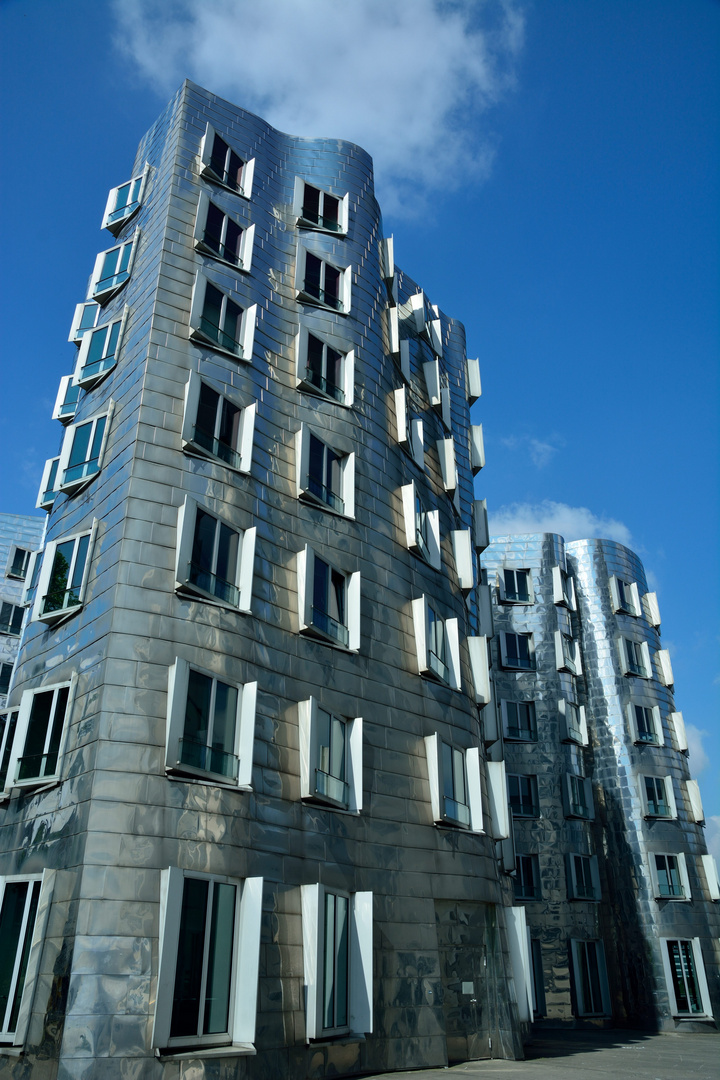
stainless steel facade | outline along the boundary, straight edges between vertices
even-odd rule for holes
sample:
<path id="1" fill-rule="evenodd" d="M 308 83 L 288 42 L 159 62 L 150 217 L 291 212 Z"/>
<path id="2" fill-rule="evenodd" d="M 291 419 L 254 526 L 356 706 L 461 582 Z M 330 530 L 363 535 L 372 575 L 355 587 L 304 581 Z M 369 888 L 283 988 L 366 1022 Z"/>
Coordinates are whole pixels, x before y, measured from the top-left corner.
<path id="1" fill-rule="evenodd" d="M 535 1020 L 546 1023 L 583 1022 L 641 1025 L 666 1030 L 715 1030 L 720 1008 L 718 889 L 715 864 L 707 853 L 697 790 L 691 777 L 682 714 L 677 711 L 669 656 L 663 648 L 657 599 L 649 590 L 639 557 L 618 543 L 593 539 L 566 543 L 555 534 L 496 537 L 481 558 L 493 597 L 495 625 L 494 663 L 498 710 L 505 722 L 506 771 L 537 791 L 536 807 L 514 819 L 517 866 L 514 887 L 517 902 L 525 906 L 535 965 Z M 518 728 L 517 702 L 534 703 L 536 731 Z M 512 661 L 516 635 L 527 639 L 531 656 L 525 671 Z M 596 993 L 582 982 L 595 973 Z M 585 801 L 587 812 L 573 803 L 574 794 Z"/>
<path id="2" fill-rule="evenodd" d="M 371 159 L 352 143 L 291 137 L 187 82 L 140 144 L 126 189 L 108 206 L 109 225 L 90 288 L 102 301 L 97 327 L 123 322 L 117 355 L 90 354 L 78 324 L 80 400 L 65 413 L 68 451 L 58 464 L 45 551 L 8 716 L 18 713 L 0 812 L 0 873 L 6 882 L 42 881 L 24 993 L 0 1054 L 0 1076 L 99 1078 L 331 1076 L 439 1065 L 469 1057 L 521 1055 L 520 1025 L 506 937 L 506 889 L 499 876 L 467 641 L 480 633 L 472 527 L 473 480 L 482 446 L 470 423 L 464 327 L 434 308 L 392 261 L 374 196 Z M 189 929 L 189 879 L 215 891 L 234 890 L 230 1035 L 177 1036 L 173 983 L 182 934 Z M 240 695 L 232 753 L 205 742 L 195 763 L 177 739 L 189 739 L 189 672 L 214 692 Z M 318 1020 L 315 994 L 345 984 L 319 970 L 334 956 L 340 971 L 345 937 L 328 946 L 328 899 L 350 917 L 349 1019 Z M 436 818 L 438 747 L 455 750 L 485 825 Z M 335 716 L 346 754 L 347 795 L 334 800 L 313 787 L 320 714 Z M 199 383 L 225 398 L 246 436 L 231 458 L 226 444 L 199 442 Z M 416 494 L 441 551 L 437 567 L 408 525 L 408 490 Z M 57 687 L 53 709 L 67 688 L 68 704 L 59 749 L 33 710 Z M 335 382 L 303 365 L 311 334 L 343 372 Z M 321 627 L 313 607 L 323 580 L 336 605 Z M 232 176 L 217 176 L 223 144 L 228 156 Z M 198 578 L 208 534 L 216 545 Z M 29 758 L 30 733 L 47 736 Z M 208 202 L 221 232 L 210 236 Z"/>

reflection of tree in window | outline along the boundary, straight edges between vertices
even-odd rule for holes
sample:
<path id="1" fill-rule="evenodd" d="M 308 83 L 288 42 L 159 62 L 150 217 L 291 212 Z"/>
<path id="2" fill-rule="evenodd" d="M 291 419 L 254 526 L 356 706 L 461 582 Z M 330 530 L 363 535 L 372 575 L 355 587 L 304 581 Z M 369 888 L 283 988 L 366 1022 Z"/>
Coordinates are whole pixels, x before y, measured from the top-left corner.
<path id="1" fill-rule="evenodd" d="M 214 679 L 191 668 L 189 672 L 186 708 L 183 735 L 180 745 L 180 760 L 183 764 L 234 779 L 237 774 L 237 759 L 234 753 L 238 693 L 237 688 Z"/>
<path id="2" fill-rule="evenodd" d="M 32 706 L 22 755 L 20 759 L 17 779 L 21 780 L 55 775 L 69 692 L 69 688 L 65 686 L 55 691 L 38 692 L 33 697 Z"/>
<path id="3" fill-rule="evenodd" d="M 317 709 L 317 754 L 316 789 L 318 794 L 342 803 L 347 803 L 346 764 L 346 726 L 345 721 L 321 709 Z"/>
<path id="4" fill-rule="evenodd" d="M 211 880 L 186 877 L 184 883 L 170 1034 L 171 1038 L 192 1037 L 228 1032 L 234 938 L 236 887 L 230 884 Z"/>
<path id="5" fill-rule="evenodd" d="M 235 265 L 240 264 L 241 240 L 243 231 L 239 225 L 212 203 L 209 202 L 203 239 L 204 245 L 221 258 Z"/>

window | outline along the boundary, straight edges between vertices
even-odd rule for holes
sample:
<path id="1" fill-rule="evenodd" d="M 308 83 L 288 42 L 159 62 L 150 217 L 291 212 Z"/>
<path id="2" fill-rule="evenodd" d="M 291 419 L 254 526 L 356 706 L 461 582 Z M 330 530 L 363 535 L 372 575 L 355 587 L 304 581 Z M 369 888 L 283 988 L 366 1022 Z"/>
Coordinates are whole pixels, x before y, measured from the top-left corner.
<path id="1" fill-rule="evenodd" d="M 332 342 L 309 331 L 306 325 L 301 325 L 296 341 L 297 384 L 301 389 L 324 397 L 342 405 L 352 406 L 354 399 L 354 352 L 348 343 L 333 337 Z"/>
<path id="2" fill-rule="evenodd" d="M 312 697 L 298 704 L 301 776 L 301 798 L 358 813 L 362 808 L 362 718 L 350 719 L 333 714 L 321 708 L 316 699 Z"/>
<path id="3" fill-rule="evenodd" d="M 652 671 L 648 644 L 643 641 L 639 642 L 628 638 L 618 638 L 618 646 L 623 674 L 649 679 Z"/>
<path id="4" fill-rule="evenodd" d="M 5 791 L 13 787 L 29 787 L 59 780 L 68 720 L 72 703 L 74 679 L 69 682 L 23 692 L 16 722 L 10 716 L 8 736 L 3 752 L 3 768 L 7 769 L 5 776 Z M 13 741 L 8 751 L 10 737 Z"/>
<path id="5" fill-rule="evenodd" d="M 532 634 L 528 633 L 513 633 L 500 631 L 501 666 L 506 669 L 535 670 L 535 659 Z"/>
<path id="6" fill-rule="evenodd" d="M 243 531 L 232 527 L 196 502 L 187 495 L 178 513 L 176 571 L 176 587 L 183 592 L 193 594 L 220 605 L 250 613 L 252 591 L 252 580 L 256 531 L 255 527 Z"/>
<path id="7" fill-rule="evenodd" d="M 372 1033 L 373 1021 L 372 990 L 373 967 L 372 963 L 373 941 L 372 892 L 347 893 L 315 884 L 301 886 L 304 979 L 306 999 L 306 1040 L 354 1034 Z"/>
<path id="8" fill-rule="evenodd" d="M 242 196 L 249 199 L 251 195 L 255 163 L 254 159 L 245 161 L 236 152 L 208 123 L 201 145 L 200 158 L 203 176 Z"/>
<path id="9" fill-rule="evenodd" d="M 401 489 L 406 544 L 410 550 L 419 555 L 435 569 L 441 569 L 441 557 L 438 510 L 431 511 L 427 510 L 418 492 L 417 485 L 413 481 Z"/>
<path id="10" fill-rule="evenodd" d="M 32 618 L 55 623 L 80 609 L 84 601 L 92 555 L 93 542 L 97 527 L 94 521 L 91 529 L 67 538 L 48 543 L 43 556 L 37 586 Z"/>
<path id="11" fill-rule="evenodd" d="M 416 333 L 427 341 L 437 356 L 442 357 L 442 327 L 438 309 L 436 305 L 431 305 L 422 291 L 408 297 L 411 317 L 411 323 Z"/>
<path id="12" fill-rule="evenodd" d="M 109 408 L 105 413 L 93 416 L 86 420 L 69 425 L 65 433 L 58 468 L 59 485 L 58 490 L 73 494 L 77 492 L 94 478 L 101 469 L 114 407 L 111 401 Z"/>
<path id="13" fill-rule="evenodd" d="M 56 419 L 65 424 L 74 418 L 82 391 L 82 387 L 75 382 L 73 375 L 61 377 L 59 388 L 52 414 L 52 419 Z"/>
<path id="14" fill-rule="evenodd" d="M 17 726 L 18 710 L 14 710 L 0 713 L 0 794 L 8 791 L 7 780 L 14 739 Z"/>
<path id="15" fill-rule="evenodd" d="M 9 562 L 6 572 L 7 577 L 21 581 L 25 581 L 32 551 L 16 545 L 11 548 L 10 553 Z"/>
<path id="16" fill-rule="evenodd" d="M 514 879 L 514 895 L 515 899 L 525 900 L 540 899 L 541 895 L 538 855 L 516 855 L 516 875 Z"/>
<path id="17" fill-rule="evenodd" d="M 574 675 L 582 675 L 582 663 L 579 642 L 575 641 L 570 634 L 560 630 L 556 630 L 554 639 L 555 643 L 556 665 L 558 671 L 564 671 Z"/>
<path id="18" fill-rule="evenodd" d="M 530 944 L 532 971 L 533 1008 L 535 1017 L 541 1017 L 546 1015 L 546 1002 L 544 984 L 544 974 L 542 960 L 542 948 L 541 941 L 536 938 L 531 938 Z"/>
<path id="19" fill-rule="evenodd" d="M 334 439 L 341 444 L 331 447 L 313 433 L 304 423 L 296 435 L 295 451 L 296 457 L 296 477 L 298 497 L 350 518 L 354 518 L 354 492 L 355 457 L 350 441 L 334 435 Z"/>
<path id="20" fill-rule="evenodd" d="M 2 663 L 0 666 L 0 695 L 7 695 L 12 675 L 13 665 L 9 663 Z"/>
<path id="21" fill-rule="evenodd" d="M 160 957 L 152 1045 L 169 1051 L 205 1047 L 233 1046 L 253 1052 L 256 1010 L 263 878 L 237 879 L 193 872 L 171 867 L 162 871 Z"/>
<path id="22" fill-rule="evenodd" d="M 140 237 L 140 230 L 136 229 L 132 237 L 120 244 L 97 255 L 95 265 L 91 276 L 88 299 L 92 299 L 103 305 L 124 286 L 131 276 L 134 260 Z"/>
<path id="23" fill-rule="evenodd" d="M 420 674 L 429 676 L 447 684 L 455 690 L 461 689 L 458 618 L 443 619 L 430 604 L 426 595 L 412 601 L 412 610 L 417 659 Z"/>
<path id="24" fill-rule="evenodd" d="M 170 669 L 168 695 L 168 729 L 166 767 L 172 772 L 194 776 L 212 776 L 218 780 L 242 787 L 249 787 L 251 783 L 257 682 L 240 685 L 227 683 L 179 658 Z"/>
<path id="25" fill-rule="evenodd" d="M 197 342 L 209 344 L 213 349 L 250 363 L 252 359 L 257 306 L 253 305 L 244 310 L 198 271 L 193 291 L 190 316 L 190 337 Z"/>
<path id="26" fill-rule="evenodd" d="M 36 504 L 37 509 L 44 509 L 49 511 L 52 507 L 58 492 L 58 488 L 57 477 L 60 458 L 59 456 L 47 460 L 43 470 L 43 474 Z"/>
<path id="27" fill-rule="evenodd" d="M 685 856 L 682 852 L 677 854 L 649 854 L 649 858 L 653 893 L 656 899 L 675 900 L 691 900 L 691 894 Z"/>
<path id="28" fill-rule="evenodd" d="M 43 551 L 39 550 L 31 553 L 26 578 L 25 586 L 22 597 L 22 604 L 26 607 L 33 603 L 37 584 L 42 563 Z"/>
<path id="29" fill-rule="evenodd" d="M 500 704 L 502 717 L 504 737 L 509 740 L 518 741 L 537 741 L 536 709 L 534 701 L 516 702 L 502 700 Z"/>
<path id="30" fill-rule="evenodd" d="M 563 605 L 570 610 L 576 610 L 576 604 L 574 582 L 572 577 L 564 570 L 559 566 L 552 567 L 553 583 L 553 600 L 555 604 Z"/>
<path id="31" fill-rule="evenodd" d="M 568 898 L 578 900 L 600 901 L 601 897 L 601 891 L 597 856 L 588 856 L 577 854 L 567 854 L 566 859 L 566 874 Z"/>
<path id="32" fill-rule="evenodd" d="M 205 192 L 201 192 L 197 210 L 194 235 L 196 249 L 231 266 L 244 272 L 250 272 L 255 229 L 255 225 L 243 228 L 228 214 L 211 201 Z"/>
<path id="33" fill-rule="evenodd" d="M 559 699 L 558 704 L 559 725 L 561 741 L 574 743 L 583 747 L 589 744 L 585 706 L 579 706 L 574 703 L 564 699 Z"/>
<path id="34" fill-rule="evenodd" d="M 72 323 L 68 340 L 79 345 L 86 331 L 96 326 L 100 315 L 101 309 L 100 305 L 94 301 L 90 301 L 76 305 Z"/>
<path id="35" fill-rule="evenodd" d="M 446 492 L 453 493 L 457 489 L 458 479 L 454 439 L 452 438 L 443 439 L 437 440 L 436 445 L 438 454 L 443 487 Z"/>
<path id="36" fill-rule="evenodd" d="M 243 408 L 235 401 L 216 390 L 193 370 L 186 385 L 182 433 L 183 449 L 188 453 L 217 460 L 237 472 L 249 473 L 251 468 L 256 407 L 255 403 Z"/>
<path id="37" fill-rule="evenodd" d="M 146 165 L 143 173 L 112 189 L 109 194 L 101 227 L 106 228 L 112 233 L 116 235 L 127 221 L 136 213 L 140 206 L 142 201 L 148 170 Z"/>
<path id="38" fill-rule="evenodd" d="M 563 779 L 563 797 L 565 818 L 579 818 L 589 820 L 594 819 L 594 804 L 591 779 L 574 773 L 565 773 Z"/>
<path id="39" fill-rule="evenodd" d="M 317 256 L 298 244 L 296 278 L 296 288 L 300 302 L 315 304 L 345 315 L 351 310 L 351 267 L 341 268 Z"/>
<path id="40" fill-rule="evenodd" d="M 300 631 L 326 643 L 357 652 L 360 645 L 360 572 L 346 574 L 319 557 L 310 547 L 306 546 L 298 555 L 297 563 Z"/>
<path id="41" fill-rule="evenodd" d="M 39 968 L 51 898 L 55 871 L 46 870 L 41 875 L 0 877 L 0 940 L 4 944 L 0 960 L 0 1045 L 20 1047 L 24 1044 Z"/>
<path id="42" fill-rule="evenodd" d="M 664 741 L 660 710 L 659 706 L 649 707 L 631 703 L 626 706 L 629 731 L 634 742 L 644 744 L 663 745 Z"/>
<path id="43" fill-rule="evenodd" d="M 644 805 L 644 813 L 646 817 L 676 818 L 677 814 L 671 777 L 642 776 L 640 782 Z"/>
<path id="44" fill-rule="evenodd" d="M 574 988 L 577 1012 L 577 1016 L 611 1016 L 611 1008 L 605 961 L 603 943 L 598 940 L 588 940 L 570 939 Z"/>
<path id="45" fill-rule="evenodd" d="M 24 613 L 23 607 L 14 605 L 11 603 L 3 601 L 0 606 L 0 634 L 6 634 L 14 636 L 19 636 L 22 630 L 22 625 Z"/>
<path id="46" fill-rule="evenodd" d="M 511 774 L 507 775 L 509 805 L 515 817 L 523 817 L 538 818 L 540 814 L 538 796 L 537 777 L 533 775 L 526 775 Z"/>
<path id="47" fill-rule="evenodd" d="M 474 747 L 463 749 L 453 746 L 435 734 L 425 738 L 432 812 L 434 821 L 440 824 L 458 826 L 478 833 L 483 832 L 483 827 L 479 749 Z"/>
<path id="48" fill-rule="evenodd" d="M 294 193 L 294 212 L 297 216 L 298 226 L 336 234 L 343 234 L 347 232 L 348 222 L 348 194 L 341 198 L 296 177 Z"/>
<path id="49" fill-rule="evenodd" d="M 704 968 L 700 939 L 661 939 L 662 959 L 672 1014 L 679 1017 L 707 1016 L 712 1018 L 712 1010 Z"/>
<path id="50" fill-rule="evenodd" d="M 424 448 L 423 421 L 412 416 L 410 409 L 410 396 L 408 387 L 403 387 L 393 392 L 398 442 L 418 466 L 424 470 L 425 463 Z"/>
<path id="51" fill-rule="evenodd" d="M 627 582 L 613 575 L 610 579 L 611 598 L 613 611 L 638 617 L 641 613 L 641 608 L 637 584 L 633 582 Z"/>
<path id="52" fill-rule="evenodd" d="M 77 386 L 88 389 L 94 386 L 116 366 L 128 308 L 125 308 L 121 316 L 108 323 L 87 332 L 84 336 L 80 346 L 74 380 Z"/>

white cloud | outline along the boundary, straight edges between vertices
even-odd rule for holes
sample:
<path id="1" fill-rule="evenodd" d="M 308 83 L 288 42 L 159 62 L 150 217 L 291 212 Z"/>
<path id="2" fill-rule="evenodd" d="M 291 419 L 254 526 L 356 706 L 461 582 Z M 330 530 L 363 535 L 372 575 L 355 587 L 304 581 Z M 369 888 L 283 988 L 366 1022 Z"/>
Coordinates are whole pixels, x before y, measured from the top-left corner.
<path id="1" fill-rule="evenodd" d="M 558 451 L 565 445 L 565 441 L 560 435 L 553 435 L 543 440 L 526 435 L 519 436 L 511 435 L 500 438 L 499 443 L 508 450 L 526 450 L 531 461 L 538 469 L 544 468 Z"/>
<path id="2" fill-rule="evenodd" d="M 711 816 L 706 819 L 705 837 L 709 853 L 710 852 L 715 858 L 720 865 L 720 815 Z"/>
<path id="3" fill-rule="evenodd" d="M 538 503 L 513 503 L 502 506 L 490 514 L 490 532 L 492 536 L 549 532 L 558 533 L 568 541 L 592 538 L 601 538 L 613 540 L 631 547 L 632 537 L 630 531 L 623 523 L 611 518 L 599 517 L 586 507 L 575 507 L 549 500 L 544 500 Z"/>
<path id="4" fill-rule="evenodd" d="M 687 741 L 692 773 L 694 775 L 701 773 L 710 765 L 710 759 L 703 744 L 703 738 L 710 734 L 706 730 L 697 728 L 694 724 L 686 723 L 686 729 Z"/>
<path id="5" fill-rule="evenodd" d="M 514 86 L 514 64 L 523 44 L 524 20 L 516 0 L 351 0 L 115 0 L 118 46 L 134 60 L 142 76 L 160 92 L 168 96 L 186 76 L 242 106 L 256 112 L 283 131 L 305 136 L 349 139 L 363 146 L 375 159 L 379 197 L 387 211 L 419 209 L 430 189 L 452 190 L 466 180 L 486 176 L 494 155 L 489 137 L 482 131 L 480 116 Z"/>

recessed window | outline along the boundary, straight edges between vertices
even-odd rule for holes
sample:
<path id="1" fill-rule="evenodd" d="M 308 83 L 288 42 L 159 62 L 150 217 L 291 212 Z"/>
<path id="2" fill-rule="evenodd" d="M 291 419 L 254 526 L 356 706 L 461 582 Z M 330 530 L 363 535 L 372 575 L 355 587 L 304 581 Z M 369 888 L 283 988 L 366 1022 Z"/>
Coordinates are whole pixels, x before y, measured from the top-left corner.
<path id="1" fill-rule="evenodd" d="M 588 734 L 585 708 L 565 699 L 560 699 L 558 703 L 558 710 L 560 725 L 560 737 L 562 741 L 584 746 L 588 745 Z"/>
<path id="2" fill-rule="evenodd" d="M 213 459 L 238 472 L 249 473 L 251 468 L 256 407 L 255 403 L 243 408 L 234 400 L 215 389 L 193 371 L 186 386 L 182 433 L 183 449 L 188 453 Z"/>
<path id="3" fill-rule="evenodd" d="M 649 855 L 652 882 L 655 899 L 676 900 L 691 900 L 691 895 L 685 857 L 684 853 L 672 854 L 655 854 Z"/>
<path id="4" fill-rule="evenodd" d="M 64 539 L 49 542 L 44 550 L 37 586 L 32 618 L 48 622 L 56 622 L 78 611 L 83 605 L 89 573 L 94 538 L 97 526 L 94 522 L 91 529 Z"/>
<path id="5" fill-rule="evenodd" d="M 634 742 L 642 744 L 663 745 L 664 742 L 660 706 L 647 706 L 631 703 L 626 706 L 629 729 Z"/>
<path id="6" fill-rule="evenodd" d="M 88 484 L 101 471 L 107 440 L 107 436 L 113 413 L 113 402 L 104 413 L 93 416 L 84 421 L 71 424 L 66 429 L 58 467 L 58 490 L 73 494 Z"/>
<path id="7" fill-rule="evenodd" d="M 317 555 L 311 547 L 307 546 L 297 556 L 300 631 L 325 643 L 357 652 L 360 644 L 360 573 L 345 573 Z"/>
<path id="8" fill-rule="evenodd" d="M 354 352 L 348 344 L 333 338 L 334 344 L 323 337 L 309 331 L 306 325 L 301 325 L 297 340 L 297 381 L 299 388 L 326 398 L 341 405 L 352 406 L 354 399 Z"/>
<path id="9" fill-rule="evenodd" d="M 239 155 L 229 142 L 219 135 L 208 122 L 201 146 L 200 155 L 202 173 L 205 178 L 247 198 L 251 198 L 255 159 L 246 160 Z"/>
<path id="10" fill-rule="evenodd" d="M 69 423 L 75 416 L 82 391 L 82 387 L 76 383 L 73 375 L 61 377 L 58 392 L 52 414 L 52 419 L 56 419 L 65 424 Z"/>
<path id="11" fill-rule="evenodd" d="M 553 600 L 555 604 L 560 604 L 573 611 L 576 610 L 576 603 L 574 583 L 573 579 L 561 566 L 556 566 L 552 568 L 553 582 Z"/>
<path id="12" fill-rule="evenodd" d="M 24 608 L 4 601 L 0 605 L 0 634 L 5 634 L 13 636 L 20 636 L 24 614 Z"/>
<path id="13" fill-rule="evenodd" d="M 439 526 L 439 510 L 428 510 L 414 480 L 401 489 L 406 546 L 435 569 L 441 569 L 441 556 Z"/>
<path id="14" fill-rule="evenodd" d="M 249 683 L 242 686 L 222 680 L 178 658 L 170 669 L 168 699 L 168 732 L 166 766 L 173 773 L 192 776 L 209 776 L 233 785 L 248 787 L 251 781 L 257 683 Z"/>
<path id="15" fill-rule="evenodd" d="M 533 775 L 508 774 L 507 778 L 509 805 L 515 817 L 538 818 L 540 814 L 538 795 L 537 777 Z"/>
<path id="16" fill-rule="evenodd" d="M 7 780 L 17 725 L 18 714 L 19 710 L 15 709 L 0 713 L 0 794 L 8 790 Z M 10 668 L 12 673 L 12 665 L 8 665 Z"/>
<path id="17" fill-rule="evenodd" d="M 712 1008 L 709 997 L 707 981 L 704 968 L 700 938 L 693 939 L 661 939 L 662 959 L 672 1014 L 679 1017 L 696 1017 L 703 1016 L 712 1017 Z"/>
<path id="18" fill-rule="evenodd" d="M 535 670 L 535 659 L 532 634 L 528 633 L 501 632 L 500 638 L 501 666 L 506 669 L 517 670 Z"/>
<path id="19" fill-rule="evenodd" d="M 197 342 L 208 344 L 214 349 L 251 364 L 253 350 L 257 305 L 244 309 L 198 272 L 193 292 L 190 316 L 190 337 Z"/>
<path id="20" fill-rule="evenodd" d="M 456 618 L 444 619 L 429 602 L 426 595 L 412 601 L 412 609 L 416 648 L 419 670 L 422 675 L 429 676 L 457 690 L 461 689 L 458 622 Z"/>
<path id="21" fill-rule="evenodd" d="M 541 894 L 538 855 L 516 855 L 516 874 L 514 880 L 514 899 L 525 900 L 541 899 Z"/>
<path id="22" fill-rule="evenodd" d="M 22 605 L 26 607 L 33 603 L 43 557 L 43 550 L 39 550 L 31 553 L 26 576 L 22 599 Z"/>
<path id="23" fill-rule="evenodd" d="M 398 443 L 406 452 L 419 468 L 424 470 L 425 464 L 424 437 L 423 421 L 413 416 L 410 407 L 410 392 L 408 387 L 403 387 L 393 392 Z"/>
<path id="24" fill-rule="evenodd" d="M 610 581 L 611 598 L 613 611 L 637 617 L 641 614 L 641 607 L 637 583 L 626 581 L 616 576 L 611 576 Z"/>
<path id="25" fill-rule="evenodd" d="M 643 776 L 640 781 L 643 798 L 645 816 L 655 818 L 676 818 L 677 814 L 671 777 Z"/>
<path id="26" fill-rule="evenodd" d="M 114 234 L 118 233 L 123 226 L 137 211 L 141 205 L 148 171 L 147 167 L 140 175 L 110 190 L 102 223 L 102 227 L 107 229 Z"/>
<path id="27" fill-rule="evenodd" d="M 3 766 L 6 770 L 5 777 L 5 791 L 15 787 L 33 787 L 59 779 L 66 733 L 72 698 L 70 682 L 27 691 L 23 693 L 16 721 L 9 726 L 15 729 L 9 733 L 3 753 Z"/>
<path id="28" fill-rule="evenodd" d="M 436 734 L 425 738 L 432 812 L 434 821 L 439 824 L 458 827 L 479 833 L 483 831 L 482 805 L 479 750 L 475 747 L 464 749 L 453 745 Z"/>
<path id="29" fill-rule="evenodd" d="M 644 641 L 637 641 L 627 638 L 618 638 L 618 646 L 623 674 L 647 679 L 651 677 L 652 670 L 648 644 Z"/>
<path id="30" fill-rule="evenodd" d="M 611 1016 L 611 1007 L 603 944 L 600 940 L 587 940 L 571 939 L 571 946 L 573 985 L 578 1016 Z"/>
<path id="31" fill-rule="evenodd" d="M 42 949 L 32 949 L 33 938 L 44 936 L 52 889 L 53 872 L 45 871 L 41 876 L 0 876 L 0 940 L 2 944 L 2 964 L 0 968 L 0 1045 L 22 1047 L 30 1017 L 30 1007 L 34 994 Z"/>
<path id="32" fill-rule="evenodd" d="M 516 741 L 537 741 L 537 733 L 536 710 L 534 701 L 516 702 L 503 700 L 500 702 L 502 716 L 504 737 L 509 740 Z"/>
<path id="33" fill-rule="evenodd" d="M 11 548 L 8 568 L 5 573 L 7 577 L 21 581 L 25 580 L 32 552 L 17 545 Z"/>
<path id="34" fill-rule="evenodd" d="M 565 816 L 569 818 L 578 818 L 588 820 L 594 819 L 594 805 L 591 779 L 574 773 L 565 773 L 563 779 L 563 797 Z"/>
<path id="35" fill-rule="evenodd" d="M 501 602 L 506 603 L 529 604 L 533 601 L 532 584 L 530 571 L 525 569 L 516 570 L 505 568 L 498 574 L 498 583 Z"/>
<path id="36" fill-rule="evenodd" d="M 241 530 L 230 525 L 186 495 L 178 516 L 178 536 L 176 570 L 176 586 L 181 592 L 193 594 L 203 599 L 246 612 L 250 612 L 256 528 Z"/>
<path id="37" fill-rule="evenodd" d="M 161 898 L 163 909 L 161 920 L 160 962 L 152 1039 L 153 1047 L 177 1051 L 227 1046 L 254 1052 L 263 878 L 236 879 L 172 868 L 162 871 Z"/>
<path id="38" fill-rule="evenodd" d="M 302 245 L 298 245 L 297 257 L 296 284 L 298 298 L 301 302 L 314 304 L 345 315 L 350 311 L 351 267 L 341 268 L 305 249 Z"/>
<path id="39" fill-rule="evenodd" d="M 131 276 L 133 264 L 140 237 L 140 230 L 136 229 L 132 237 L 126 241 L 112 248 L 98 254 L 91 277 L 88 298 L 94 300 L 103 305 L 125 285 Z"/>
<path id="40" fill-rule="evenodd" d="M 13 665 L 8 663 L 2 663 L 0 666 L 0 695 L 7 695 L 12 675 Z M 2 778 L 0 775 L 0 790 L 2 790 Z M 2 718 L 0 718 L 0 729 L 2 726 Z M 0 730 L 0 743 L 2 740 L 2 735 Z"/>
<path id="41" fill-rule="evenodd" d="M 243 272 L 249 272 L 251 268 L 255 228 L 254 224 L 246 228 L 242 227 L 231 214 L 227 213 L 210 200 L 206 192 L 201 192 L 197 210 L 194 236 L 196 249 Z"/>
<path id="42" fill-rule="evenodd" d="M 597 857 L 577 854 L 567 854 L 566 859 L 566 872 L 568 895 L 569 899 L 596 901 L 601 900 L 601 892 Z"/>
<path id="43" fill-rule="evenodd" d="M 301 792 L 302 798 L 359 813 L 362 807 L 362 719 L 339 716 L 321 708 L 316 699 L 312 697 L 298 704 L 300 737 Z"/>
<path id="44" fill-rule="evenodd" d="M 96 385 L 116 366 L 127 313 L 126 307 L 121 316 L 105 324 L 87 332 L 84 336 L 80 346 L 74 380 L 78 388 L 82 387 L 88 389 Z"/>
<path id="45" fill-rule="evenodd" d="M 90 301 L 76 305 L 75 311 L 68 340 L 79 345 L 81 342 L 85 333 L 97 325 L 101 311 L 101 305 L 94 301 Z"/>
<path id="46" fill-rule="evenodd" d="M 347 233 L 348 215 L 348 196 L 339 197 L 296 177 L 294 193 L 294 212 L 297 216 L 297 226 L 337 234 Z"/>
<path id="47" fill-rule="evenodd" d="M 355 454 L 347 449 L 350 444 L 343 440 L 344 447 L 332 447 L 303 424 L 296 435 L 296 479 L 299 498 L 331 510 L 346 517 L 354 518 L 354 490 Z"/>
<path id="48" fill-rule="evenodd" d="M 58 469 L 60 458 L 58 456 L 47 460 L 43 469 L 43 473 L 36 503 L 37 508 L 49 511 L 53 505 L 58 493 L 58 485 L 57 481 Z"/>

